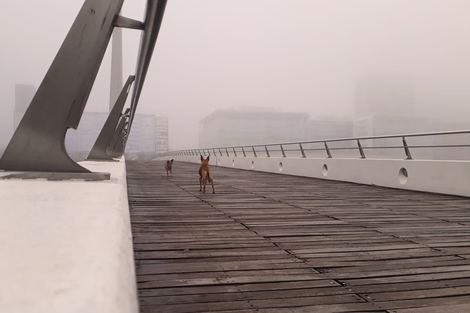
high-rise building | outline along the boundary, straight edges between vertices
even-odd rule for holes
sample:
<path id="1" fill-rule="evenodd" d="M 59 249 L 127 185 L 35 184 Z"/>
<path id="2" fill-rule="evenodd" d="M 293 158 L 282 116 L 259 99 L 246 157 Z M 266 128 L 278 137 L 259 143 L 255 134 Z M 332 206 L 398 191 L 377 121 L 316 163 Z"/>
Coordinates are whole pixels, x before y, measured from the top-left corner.
<path id="1" fill-rule="evenodd" d="M 158 154 L 167 152 L 169 148 L 169 141 L 168 143 L 169 135 L 169 131 L 168 118 L 166 117 L 156 117 L 156 153 Z"/>
<path id="2" fill-rule="evenodd" d="M 353 137 L 353 120 L 324 120 L 316 119 L 310 121 L 309 137 L 308 140 L 336 139 L 339 138 L 348 138 Z"/>
<path id="3" fill-rule="evenodd" d="M 410 79 L 404 76 L 390 73 L 376 73 L 366 75 L 357 83 L 355 105 L 354 137 L 365 137 L 419 133 L 433 131 L 433 122 L 427 118 L 419 116 L 416 110 L 415 95 L 413 83 Z M 404 157 L 403 148 L 389 149 L 379 149 L 379 147 L 388 146 L 394 146 L 399 147 L 403 144 L 401 138 L 396 138 L 392 139 L 384 139 L 366 140 L 360 141 L 366 153 L 375 157 L 396 157 L 400 158 Z M 417 137 L 409 140 L 412 143 L 416 145 L 427 145 L 431 144 L 432 139 Z M 421 154 L 426 151 L 422 149 L 415 153 Z"/>
<path id="4" fill-rule="evenodd" d="M 235 107 L 228 110 L 219 110 L 215 111 L 200 121 L 199 146 L 203 148 L 245 145 L 256 144 L 263 144 L 306 140 L 308 136 L 309 120 L 309 113 L 283 112 L 268 108 L 250 107 Z"/>
<path id="5" fill-rule="evenodd" d="M 396 75 L 389 73 L 377 73 L 373 74 L 368 74 L 359 79 L 356 86 L 355 105 L 355 114 L 356 118 L 378 115 L 385 116 L 413 116 L 416 114 L 415 105 L 415 95 L 414 86 L 411 80 L 404 76 Z"/>
<path id="6" fill-rule="evenodd" d="M 133 159 L 147 158 L 154 158 L 156 151 L 156 118 L 154 115 L 144 114 L 136 114 L 133 121 L 132 127 L 126 147 L 126 155 Z"/>

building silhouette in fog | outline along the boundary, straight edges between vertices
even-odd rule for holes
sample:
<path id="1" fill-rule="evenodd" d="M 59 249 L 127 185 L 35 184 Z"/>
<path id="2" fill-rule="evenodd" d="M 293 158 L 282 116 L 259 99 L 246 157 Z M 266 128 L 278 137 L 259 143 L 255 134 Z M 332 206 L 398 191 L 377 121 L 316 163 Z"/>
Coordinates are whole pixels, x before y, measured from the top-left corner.
<path id="1" fill-rule="evenodd" d="M 355 96 L 355 118 L 361 118 L 371 116 L 416 116 L 416 106 L 414 85 L 411 79 L 407 77 L 399 75 L 395 75 L 390 73 L 370 73 L 365 75 L 357 81 Z"/>
<path id="2" fill-rule="evenodd" d="M 379 73 L 371 74 L 369 73 L 359 80 L 356 87 L 355 104 L 354 137 L 378 136 L 429 132 L 434 131 L 434 122 L 428 118 L 419 115 L 416 106 L 414 85 L 411 79 L 404 76 L 387 73 Z M 391 146 L 400 146 L 402 143 L 400 138 L 394 139 L 366 140 L 361 143 L 366 147 Z M 369 150 L 369 154 L 378 157 L 404 157 L 403 149 L 398 148 L 396 149 L 385 149 Z M 420 138 L 410 139 L 410 144 L 419 145 L 427 145 L 432 144 L 432 138 Z M 415 154 L 423 154 L 432 159 L 429 151 L 421 150 L 414 150 Z"/>
<path id="3" fill-rule="evenodd" d="M 216 110 L 200 121 L 199 142 L 199 147 L 203 148 L 231 146 L 285 142 L 306 140 L 308 136 L 309 122 L 309 113 L 284 112 L 278 111 L 271 108 L 244 106 L 237 106 L 227 110 Z"/>
<path id="4" fill-rule="evenodd" d="M 155 127 L 156 135 L 156 145 L 155 149 L 157 154 L 162 153 L 168 152 L 169 146 L 169 121 L 167 117 L 156 117 L 156 123 Z"/>
<path id="5" fill-rule="evenodd" d="M 14 119 L 14 128 L 15 131 L 25 112 L 32 100 L 35 94 L 37 89 L 33 85 L 27 84 L 15 84 L 15 96 Z"/>
<path id="6" fill-rule="evenodd" d="M 310 122 L 309 132 L 309 136 L 308 140 L 319 140 L 330 139 L 345 138 L 349 138 L 353 136 L 353 128 L 354 124 L 352 120 L 343 120 L 321 119 L 312 119 Z"/>
<path id="7" fill-rule="evenodd" d="M 404 76 L 387 73 L 379 73 L 371 74 L 369 73 L 359 80 L 356 87 L 355 104 L 354 136 L 358 137 L 369 136 L 377 136 L 410 133 L 433 131 L 431 120 L 425 117 L 419 116 L 416 105 L 414 85 L 411 79 Z"/>

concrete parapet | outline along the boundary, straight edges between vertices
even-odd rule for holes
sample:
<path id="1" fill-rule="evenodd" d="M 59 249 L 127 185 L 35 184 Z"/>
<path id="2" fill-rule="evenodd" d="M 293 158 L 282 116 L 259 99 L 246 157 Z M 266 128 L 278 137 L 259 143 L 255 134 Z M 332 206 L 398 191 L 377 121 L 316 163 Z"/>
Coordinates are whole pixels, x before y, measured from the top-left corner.
<path id="1" fill-rule="evenodd" d="M 0 180 L 0 312 L 61 312 L 97 312 L 138 312 L 138 307 L 132 241 L 127 193 L 125 164 L 123 159 L 121 162 L 81 162 L 81 165 L 93 171 L 111 173 L 111 179 L 106 181 L 51 181 L 43 179 L 22 179 Z"/>

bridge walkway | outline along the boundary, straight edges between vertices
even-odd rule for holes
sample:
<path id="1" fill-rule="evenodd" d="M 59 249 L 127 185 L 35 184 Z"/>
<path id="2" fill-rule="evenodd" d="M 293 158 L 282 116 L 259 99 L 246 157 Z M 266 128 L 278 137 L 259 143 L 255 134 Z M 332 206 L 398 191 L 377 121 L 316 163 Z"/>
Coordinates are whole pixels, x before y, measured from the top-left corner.
<path id="1" fill-rule="evenodd" d="M 391 313 L 470 312 L 470 199 L 450 196 L 391 189 L 277 174 L 238 170 L 213 166 L 216 194 L 199 192 L 197 164 L 179 162 L 174 164 L 174 176 L 167 178 L 162 162 L 127 161 L 127 176 L 141 312 L 179 313 L 190 312 L 273 313 L 328 312 L 387 312 Z"/>

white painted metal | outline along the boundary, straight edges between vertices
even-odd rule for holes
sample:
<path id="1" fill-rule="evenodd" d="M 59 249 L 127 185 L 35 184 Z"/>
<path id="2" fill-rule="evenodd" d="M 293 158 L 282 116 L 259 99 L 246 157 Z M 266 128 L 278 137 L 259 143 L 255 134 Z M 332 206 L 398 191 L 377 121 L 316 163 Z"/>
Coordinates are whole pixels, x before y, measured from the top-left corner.
<path id="1" fill-rule="evenodd" d="M 210 159 L 211 166 L 218 166 L 249 170 L 277 173 L 284 175 L 294 175 L 324 179 L 411 190 L 465 196 L 470 196 L 470 161 L 409 160 L 381 159 L 345 159 L 323 158 L 305 158 L 299 157 L 293 158 L 271 157 L 230 157 L 219 155 Z M 184 161 L 196 163 L 200 163 L 199 157 L 193 156 L 177 156 L 174 161 Z"/>

